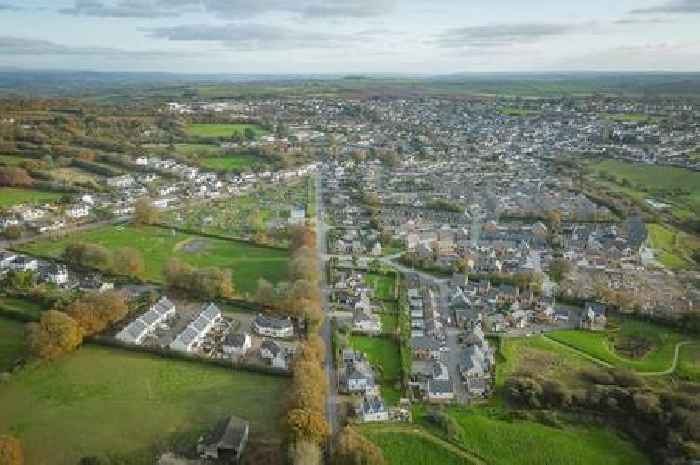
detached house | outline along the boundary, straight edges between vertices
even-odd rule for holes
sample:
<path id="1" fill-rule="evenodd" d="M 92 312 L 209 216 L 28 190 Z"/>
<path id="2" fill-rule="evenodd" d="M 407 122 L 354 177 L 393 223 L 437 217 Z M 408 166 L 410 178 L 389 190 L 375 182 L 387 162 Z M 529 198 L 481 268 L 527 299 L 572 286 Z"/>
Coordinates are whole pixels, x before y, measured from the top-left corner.
<path id="1" fill-rule="evenodd" d="M 294 336 L 294 328 L 289 317 L 282 319 L 269 317 L 259 314 L 254 320 L 252 325 L 255 332 L 259 335 L 268 337 L 283 338 L 289 338 Z"/>

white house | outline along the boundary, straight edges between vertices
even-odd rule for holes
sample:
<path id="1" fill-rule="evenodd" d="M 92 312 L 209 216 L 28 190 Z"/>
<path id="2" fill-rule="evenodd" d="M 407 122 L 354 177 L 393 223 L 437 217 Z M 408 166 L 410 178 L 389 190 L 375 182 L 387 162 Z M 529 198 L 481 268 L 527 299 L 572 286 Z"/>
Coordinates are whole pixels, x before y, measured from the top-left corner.
<path id="1" fill-rule="evenodd" d="M 204 338 L 209 331 L 217 324 L 221 321 L 222 317 L 220 309 L 214 303 L 204 304 L 198 316 L 182 331 L 170 345 L 170 349 L 189 352 L 194 350 Z"/>
<path id="2" fill-rule="evenodd" d="M 285 350 L 272 340 L 264 340 L 260 349 L 260 356 L 264 359 L 268 361 L 273 368 L 287 369 L 288 367 L 287 359 Z"/>
<path id="3" fill-rule="evenodd" d="M 9 251 L 3 251 L 0 251 L 0 269 L 5 269 L 10 268 L 12 263 L 17 257 L 18 256 L 14 253 Z"/>
<path id="4" fill-rule="evenodd" d="M 167 297 L 163 297 L 144 314 L 131 323 L 115 336 L 117 339 L 132 344 L 140 344 L 147 335 L 155 330 L 157 326 L 176 314 L 176 307 Z"/>
<path id="5" fill-rule="evenodd" d="M 389 417 L 389 414 L 381 397 L 377 395 L 365 395 L 363 397 L 358 410 L 358 417 L 364 422 L 371 422 L 388 421 Z"/>
<path id="6" fill-rule="evenodd" d="M 83 218 L 89 216 L 90 211 L 90 207 L 85 204 L 80 204 L 76 205 L 71 205 L 66 211 L 66 215 L 74 219 L 78 219 Z"/>

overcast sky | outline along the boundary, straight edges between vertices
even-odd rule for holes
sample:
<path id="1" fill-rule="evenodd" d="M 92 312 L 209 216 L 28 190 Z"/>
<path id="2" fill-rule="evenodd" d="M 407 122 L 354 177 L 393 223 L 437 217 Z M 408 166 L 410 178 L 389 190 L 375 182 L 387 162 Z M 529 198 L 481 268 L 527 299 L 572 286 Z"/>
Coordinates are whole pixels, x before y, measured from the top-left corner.
<path id="1" fill-rule="evenodd" d="M 700 71 L 700 0 L 246 0 L 0 0 L 0 67 L 141 71 L 168 71 L 192 73 L 358 73 L 387 72 L 435 74 L 494 71 L 603 70 Z"/>

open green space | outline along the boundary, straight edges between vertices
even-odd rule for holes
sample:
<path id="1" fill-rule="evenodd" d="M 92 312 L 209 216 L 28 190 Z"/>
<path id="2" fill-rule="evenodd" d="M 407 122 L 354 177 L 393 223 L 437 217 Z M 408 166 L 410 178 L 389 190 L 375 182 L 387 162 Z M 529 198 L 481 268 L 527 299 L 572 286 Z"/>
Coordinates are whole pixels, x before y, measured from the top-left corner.
<path id="1" fill-rule="evenodd" d="M 395 300 L 395 293 L 394 289 L 395 285 L 395 279 L 393 274 L 387 275 L 371 273 L 367 273 L 364 278 L 366 284 L 374 290 L 374 295 L 377 299 L 384 300 Z"/>
<path id="2" fill-rule="evenodd" d="M 288 381 L 284 378 L 240 372 L 188 362 L 162 359 L 124 351 L 87 346 L 54 363 L 28 366 L 13 377 L 9 383 L 0 386 L 0 432 L 11 432 L 24 442 L 28 464 L 57 465 L 75 465 L 81 457 L 115 455 L 131 465 L 154 464 L 155 446 L 175 445 L 192 450 L 200 434 L 211 429 L 218 420 L 235 414 L 251 422 L 251 434 L 262 434 L 278 438 Z"/>
<path id="3" fill-rule="evenodd" d="M 196 267 L 214 266 L 231 270 L 236 288 L 240 293 L 253 292 L 257 289 L 257 280 L 263 278 L 272 282 L 277 282 L 286 278 L 288 255 L 286 251 L 253 245 L 247 243 L 223 240 L 176 232 L 172 230 L 157 227 L 119 226 L 107 226 L 73 234 L 58 240 L 49 239 L 23 244 L 22 249 L 29 253 L 57 257 L 61 255 L 68 244 L 76 242 L 98 244 L 112 250 L 124 247 L 131 247 L 141 252 L 145 261 L 144 279 L 156 282 L 163 282 L 162 269 L 170 258 L 176 258 Z"/>
<path id="4" fill-rule="evenodd" d="M 514 116 L 523 117 L 539 115 L 541 111 L 528 109 L 512 107 L 507 107 L 499 110 L 500 113 L 507 116 Z"/>
<path id="5" fill-rule="evenodd" d="M 684 379 L 696 382 L 700 382 L 700 341 L 693 344 L 681 347 L 680 352 L 677 370 L 677 375 Z"/>
<path id="6" fill-rule="evenodd" d="M 671 226 L 664 226 L 656 224 L 649 224 L 648 228 L 650 243 L 655 252 L 655 256 L 658 262 L 664 266 L 671 269 L 684 269 L 695 266 L 692 254 L 700 249 L 700 238 L 694 237 Z"/>
<path id="7" fill-rule="evenodd" d="M 221 138 L 230 138 L 234 133 L 238 133 L 240 136 L 244 136 L 245 130 L 249 128 L 255 131 L 256 137 L 260 137 L 268 132 L 258 125 L 241 123 L 235 124 L 218 124 L 196 123 L 194 124 L 190 124 L 185 130 L 188 135 L 195 136 Z"/>
<path id="8" fill-rule="evenodd" d="M 461 428 L 455 441 L 464 449 L 481 458 L 490 465 L 596 465 L 600 464 L 613 465 L 647 465 L 650 461 L 630 443 L 624 440 L 612 431 L 598 426 L 564 425 L 560 427 L 553 427 L 532 421 L 516 420 L 500 409 L 488 408 L 470 408 L 457 407 L 448 409 L 448 413 Z M 430 423 L 418 412 L 418 421 L 429 429 L 434 430 Z"/>
<path id="9" fill-rule="evenodd" d="M 581 369 L 595 366 L 594 363 L 580 356 L 564 347 L 541 336 L 530 336 L 532 337 L 512 338 L 508 337 L 500 338 L 500 343 L 495 338 L 490 341 L 497 349 L 496 372 L 496 387 L 497 391 L 502 388 L 506 379 L 512 375 L 523 374 L 535 374 L 559 380 L 572 387 L 581 381 L 577 373 Z"/>
<path id="10" fill-rule="evenodd" d="M 398 384 L 401 380 L 401 374 L 400 353 L 398 344 L 392 339 L 388 337 L 380 337 L 358 336 L 352 335 L 349 341 L 352 348 L 366 354 L 367 358 L 374 369 L 381 383 L 382 394 L 386 403 L 390 405 L 396 404 L 401 396 L 398 388 Z"/>
<path id="11" fill-rule="evenodd" d="M 14 297 L 0 297 L 0 309 L 12 312 L 38 320 L 45 309 L 40 305 L 31 301 Z"/>
<path id="12" fill-rule="evenodd" d="M 54 179 L 71 183 L 84 183 L 97 181 L 98 177 L 94 174 L 78 168 L 71 167 L 69 168 L 61 168 L 53 169 L 49 172 Z"/>
<path id="13" fill-rule="evenodd" d="M 219 146 L 215 145 L 201 144 L 175 144 L 175 150 L 177 154 L 182 155 L 189 157 L 196 158 L 201 158 L 209 156 L 218 155 L 222 154 L 223 150 Z"/>
<path id="14" fill-rule="evenodd" d="M 655 123 L 661 121 L 662 118 L 642 113 L 603 113 L 601 116 L 612 121 L 623 122 L 644 122 Z"/>
<path id="15" fill-rule="evenodd" d="M 376 425 L 363 426 L 360 430 L 369 440 L 377 445 L 382 451 L 387 465 L 467 465 L 477 463 L 465 457 L 466 454 L 455 447 L 442 441 L 421 429 L 405 427 Z"/>
<path id="16" fill-rule="evenodd" d="M 640 372 L 663 372 L 672 366 L 676 344 L 687 338 L 670 329 L 653 323 L 625 318 L 614 322 L 613 327 L 603 331 L 568 330 L 551 332 L 547 335 L 555 340 L 579 350 L 614 366 L 634 370 Z"/>
<path id="17" fill-rule="evenodd" d="M 4 372 L 12 367 L 15 360 L 22 355 L 24 348 L 24 325 L 16 321 L 3 318 L 0 318 L 0 373 Z M 0 389 L 2 389 L 1 384 Z"/>
<path id="18" fill-rule="evenodd" d="M 694 215 L 700 208 L 700 172 L 676 167 L 630 163 L 616 160 L 607 160 L 589 165 L 593 172 L 607 176 L 613 176 L 615 180 L 614 186 L 619 186 L 618 190 L 635 199 L 653 198 L 671 204 L 673 215 L 680 219 L 686 219 Z"/>
<path id="19" fill-rule="evenodd" d="M 239 173 L 250 169 L 262 163 L 259 158 L 248 154 L 236 154 L 234 155 L 229 155 L 205 158 L 201 159 L 201 163 L 202 167 L 219 172 L 234 172 Z"/>
<path id="20" fill-rule="evenodd" d="M 56 192 L 49 192 L 7 187 L 0 187 L 0 207 L 10 207 L 15 205 L 28 203 L 31 204 L 57 201 L 64 195 Z"/>

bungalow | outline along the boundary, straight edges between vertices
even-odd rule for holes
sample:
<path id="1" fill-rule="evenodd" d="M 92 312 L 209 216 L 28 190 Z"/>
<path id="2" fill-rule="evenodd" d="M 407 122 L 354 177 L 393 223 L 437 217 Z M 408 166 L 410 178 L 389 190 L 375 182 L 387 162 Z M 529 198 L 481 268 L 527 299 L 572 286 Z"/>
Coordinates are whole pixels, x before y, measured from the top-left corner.
<path id="1" fill-rule="evenodd" d="M 245 355 L 252 345 L 252 341 L 250 335 L 244 332 L 245 333 L 240 333 L 228 334 L 225 338 L 223 344 L 223 349 L 224 353 L 233 357 L 241 356 Z"/>
<path id="2" fill-rule="evenodd" d="M 261 314 L 258 314 L 254 320 L 252 325 L 254 330 L 258 335 L 279 338 L 288 338 L 294 336 L 294 328 L 289 317 L 283 319 L 268 317 Z"/>
<path id="3" fill-rule="evenodd" d="M 239 463 L 248 440 L 249 430 L 249 422 L 236 417 L 232 416 L 219 424 L 212 432 L 200 438 L 197 447 L 197 452 L 201 458 L 206 459 L 225 460 L 231 463 Z"/>

